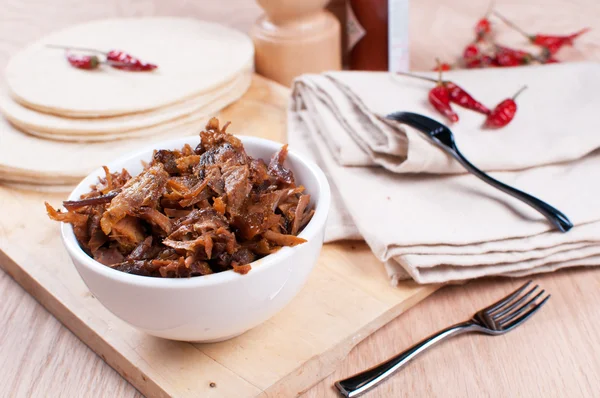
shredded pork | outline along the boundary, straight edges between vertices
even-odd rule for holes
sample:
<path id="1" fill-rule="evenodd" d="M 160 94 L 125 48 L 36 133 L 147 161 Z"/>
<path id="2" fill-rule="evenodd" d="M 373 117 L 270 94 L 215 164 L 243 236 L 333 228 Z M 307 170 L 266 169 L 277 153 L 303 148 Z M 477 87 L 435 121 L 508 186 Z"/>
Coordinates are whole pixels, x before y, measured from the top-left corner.
<path id="1" fill-rule="evenodd" d="M 287 153 L 287 145 L 274 155 L 268 164 L 261 159 L 254 159 L 247 155 L 240 140 L 226 132 L 227 124 L 220 129 L 218 120 L 213 118 L 200 134 L 200 143 L 195 149 L 186 144 L 181 150 L 156 150 L 152 160 L 139 175 L 132 178 L 126 170 L 112 174 L 105 166 L 105 174 L 89 193 L 82 195 L 80 200 L 63 202 L 66 212 L 59 211 L 46 203 L 47 214 L 53 220 L 71 223 L 80 246 L 96 260 L 109 267 L 124 272 L 143 276 L 177 278 L 198 276 L 230 270 L 245 274 L 251 270 L 250 263 L 285 246 L 294 246 L 306 241 L 297 235 L 310 220 L 314 212 L 311 208 L 309 195 L 303 193 L 304 188 L 296 185 L 292 171 L 284 166 Z"/>

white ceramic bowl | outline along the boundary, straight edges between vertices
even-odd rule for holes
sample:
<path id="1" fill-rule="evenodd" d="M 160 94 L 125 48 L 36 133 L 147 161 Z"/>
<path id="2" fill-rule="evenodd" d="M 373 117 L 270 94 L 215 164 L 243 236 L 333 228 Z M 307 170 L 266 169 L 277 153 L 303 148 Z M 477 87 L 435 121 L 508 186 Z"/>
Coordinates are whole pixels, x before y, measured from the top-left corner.
<path id="1" fill-rule="evenodd" d="M 294 247 L 284 247 L 275 253 L 253 262 L 251 271 L 246 276 L 230 271 L 186 279 L 168 279 L 137 276 L 114 270 L 95 261 L 80 248 L 70 224 L 62 224 L 62 238 L 77 270 L 93 295 L 111 312 L 134 327 L 154 336 L 182 341 L 209 342 L 220 341 L 234 337 L 260 324 L 281 310 L 300 291 L 316 262 L 322 247 L 325 224 L 330 204 L 330 189 L 324 173 L 314 164 L 290 150 L 286 164 L 294 173 L 297 183 L 305 186 L 316 211 L 312 219 L 300 234 L 307 242 Z M 199 139 L 195 136 L 163 142 L 129 156 L 124 157 L 108 164 L 111 172 L 126 168 L 133 176 L 141 172 L 141 160 L 150 161 L 153 149 L 170 149 L 181 148 L 186 142 L 195 148 Z M 247 153 L 253 157 L 267 160 L 282 147 L 280 143 L 254 137 L 240 136 Z M 103 169 L 98 169 L 85 178 L 70 195 L 69 200 L 78 200 L 81 194 L 86 193 L 103 173 Z"/>

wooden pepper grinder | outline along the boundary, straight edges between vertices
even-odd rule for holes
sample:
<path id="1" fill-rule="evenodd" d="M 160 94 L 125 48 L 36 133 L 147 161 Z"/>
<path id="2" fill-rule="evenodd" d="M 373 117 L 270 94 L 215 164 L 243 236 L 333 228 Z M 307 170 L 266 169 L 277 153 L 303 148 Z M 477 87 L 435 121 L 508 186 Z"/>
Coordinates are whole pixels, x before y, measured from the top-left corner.
<path id="1" fill-rule="evenodd" d="M 255 66 L 257 73 L 276 81 L 284 85 L 289 86 L 294 78 L 304 73 L 319 73 L 324 71 L 341 69 L 341 34 L 340 24 L 333 14 L 323 9 L 330 0 L 257 0 L 258 4 L 264 9 L 265 14 L 257 20 L 250 33 L 253 39 L 255 47 Z"/>

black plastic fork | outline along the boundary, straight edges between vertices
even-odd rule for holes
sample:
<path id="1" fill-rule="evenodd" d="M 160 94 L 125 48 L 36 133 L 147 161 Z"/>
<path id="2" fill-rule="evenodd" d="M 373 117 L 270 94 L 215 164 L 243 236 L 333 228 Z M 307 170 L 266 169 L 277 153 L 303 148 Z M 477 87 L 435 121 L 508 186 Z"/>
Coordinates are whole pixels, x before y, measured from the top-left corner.
<path id="1" fill-rule="evenodd" d="M 550 294 L 539 300 L 544 294 L 544 290 L 538 291 L 537 285 L 525 292 L 530 285 L 531 280 L 518 289 L 497 302 L 475 313 L 472 318 L 467 321 L 451 326 L 425 339 L 408 349 L 383 363 L 347 379 L 341 380 L 335 383 L 336 388 L 345 397 L 357 397 L 380 383 L 428 348 L 449 337 L 470 332 L 477 332 L 495 336 L 509 332 L 525 322 L 544 305 L 550 297 Z"/>
<path id="2" fill-rule="evenodd" d="M 459 150 L 457 146 L 452 132 L 448 127 L 428 117 L 418 114 L 407 112 L 397 112 L 387 116 L 388 119 L 398 121 L 406 124 L 420 131 L 436 145 L 458 161 L 468 171 L 490 185 L 524 202 L 536 210 L 543 215 L 555 226 L 562 232 L 567 232 L 574 226 L 565 214 L 547 203 L 513 187 L 507 185 L 491 177 L 476 167 L 465 158 Z"/>

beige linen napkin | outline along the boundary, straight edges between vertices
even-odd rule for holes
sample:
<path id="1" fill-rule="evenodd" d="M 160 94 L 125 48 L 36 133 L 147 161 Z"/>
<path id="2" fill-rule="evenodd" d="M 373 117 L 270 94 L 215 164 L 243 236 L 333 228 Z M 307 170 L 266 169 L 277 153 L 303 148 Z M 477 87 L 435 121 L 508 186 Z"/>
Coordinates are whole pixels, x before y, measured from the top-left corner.
<path id="1" fill-rule="evenodd" d="M 459 111 L 461 120 L 453 129 L 462 152 L 476 165 L 489 170 L 506 170 L 489 173 L 494 177 L 543 199 L 567 214 L 576 226 L 567 234 L 556 232 L 540 214 L 521 202 L 489 186 L 470 174 L 448 175 L 449 172 L 463 172 L 460 166 L 407 127 L 385 121 L 379 116 L 396 110 L 409 110 L 437 117 L 423 101 L 430 86 L 426 85 L 417 90 L 406 80 L 395 82 L 388 74 L 341 72 L 318 76 L 304 76 L 296 81 L 290 110 L 288 137 L 291 148 L 312 157 L 325 169 L 334 188 L 334 209 L 328 225 L 327 240 L 363 237 L 378 258 L 383 261 L 393 281 L 410 277 L 421 283 L 455 281 L 490 275 L 522 275 L 573 266 L 600 264 L 600 207 L 599 203 L 600 151 L 592 153 L 600 144 L 600 137 L 589 103 L 599 110 L 600 98 L 592 92 L 600 86 L 600 68 L 594 64 L 571 64 L 567 65 L 458 72 L 447 76 L 489 104 L 499 102 L 498 94 L 527 83 L 529 89 L 519 100 L 519 110 L 514 122 L 505 129 L 494 131 L 480 130 L 483 116 Z M 402 174 L 417 171 L 446 175 Z M 551 94 L 545 86 L 561 89 Z M 571 84 L 564 83 L 561 79 L 571 79 Z M 551 95 L 560 105 L 548 100 Z"/>
<path id="2" fill-rule="evenodd" d="M 490 107 L 511 96 L 523 85 L 529 86 L 518 98 L 518 115 L 511 124 L 500 130 L 482 131 L 481 126 L 485 120 L 484 115 L 455 106 L 461 120 L 451 127 L 462 152 L 478 167 L 485 170 L 514 170 L 577 159 L 600 146 L 600 136 L 591 117 L 600 110 L 600 63 L 573 63 L 487 70 L 466 70 L 447 73 L 443 78 L 454 81 Z M 292 107 L 304 107 L 317 129 L 328 132 L 322 136 L 333 157 L 343 166 L 369 166 L 380 165 L 396 172 L 465 173 L 464 168 L 433 146 L 414 129 L 389 122 L 381 116 L 400 110 L 420 113 L 445 123 L 445 119 L 436 112 L 427 101 L 427 93 L 434 83 L 385 73 L 361 72 L 342 72 L 323 75 L 306 75 L 295 82 Z M 429 77 L 436 77 L 436 73 L 425 73 Z"/>

